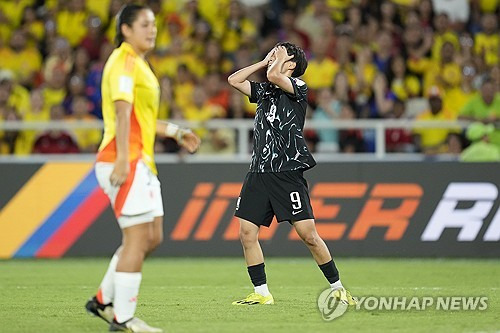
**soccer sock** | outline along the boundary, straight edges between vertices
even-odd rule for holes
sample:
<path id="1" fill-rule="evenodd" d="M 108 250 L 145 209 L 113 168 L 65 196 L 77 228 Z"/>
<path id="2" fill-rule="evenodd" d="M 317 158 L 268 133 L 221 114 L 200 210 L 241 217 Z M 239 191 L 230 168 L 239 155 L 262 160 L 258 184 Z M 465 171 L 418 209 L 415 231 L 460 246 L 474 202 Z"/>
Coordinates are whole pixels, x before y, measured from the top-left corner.
<path id="1" fill-rule="evenodd" d="M 251 266 L 248 266 L 247 269 L 253 285 L 254 285 L 254 291 L 259 294 L 263 296 L 267 296 L 270 294 L 267 285 L 265 270 L 265 265 L 266 264 L 263 263 L 255 265 Z"/>
<path id="2" fill-rule="evenodd" d="M 335 282 L 339 281 L 339 273 L 332 258 L 332 260 L 328 262 L 321 265 L 318 265 L 319 267 L 330 284 L 334 284 Z"/>
<path id="3" fill-rule="evenodd" d="M 114 296 L 114 275 L 116 271 L 116 267 L 119 259 L 119 254 L 115 253 L 112 258 L 109 265 L 106 273 L 101 283 L 98 291 L 97 296 L 98 301 L 102 304 L 108 304 L 113 302 Z"/>
<path id="4" fill-rule="evenodd" d="M 340 280 L 339 280 L 335 282 L 330 284 L 332 290 L 333 288 L 334 290 L 337 289 L 343 288 L 343 286 Z"/>
<path id="5" fill-rule="evenodd" d="M 114 307 L 115 318 L 117 322 L 122 323 L 134 317 L 137 304 L 137 298 L 142 277 L 142 272 L 115 272 L 114 277 L 115 290 Z"/>
<path id="6" fill-rule="evenodd" d="M 267 284 L 263 284 L 259 286 L 254 286 L 254 292 L 261 295 L 265 297 L 270 295 L 270 293 Z"/>

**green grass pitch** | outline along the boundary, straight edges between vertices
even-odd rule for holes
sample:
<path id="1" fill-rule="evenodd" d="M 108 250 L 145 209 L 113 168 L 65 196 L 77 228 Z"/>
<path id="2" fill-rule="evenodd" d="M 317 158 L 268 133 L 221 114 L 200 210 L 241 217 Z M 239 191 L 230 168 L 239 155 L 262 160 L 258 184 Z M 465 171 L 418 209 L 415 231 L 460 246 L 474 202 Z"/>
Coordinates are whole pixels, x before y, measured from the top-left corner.
<path id="1" fill-rule="evenodd" d="M 407 259 L 336 259 L 343 282 L 354 296 L 485 296 L 489 298 L 487 311 L 447 311 L 432 309 L 421 311 L 382 311 L 350 310 L 341 317 L 328 322 L 323 321 L 316 305 L 318 294 L 328 286 L 318 267 L 310 258 L 267 258 L 266 265 L 268 284 L 277 304 L 270 306 L 239 307 L 230 305 L 232 301 L 244 297 L 252 290 L 243 259 L 179 259 L 151 258 L 145 265 L 137 315 L 152 325 L 162 327 L 168 332 L 386 332 L 500 332 L 500 262 L 495 260 Z M 84 310 L 84 305 L 88 297 L 93 295 L 107 267 L 107 259 L 86 258 L 55 260 L 13 260 L 0 262 L 0 332 L 106 332 L 108 328 L 102 320 L 88 316 Z"/>

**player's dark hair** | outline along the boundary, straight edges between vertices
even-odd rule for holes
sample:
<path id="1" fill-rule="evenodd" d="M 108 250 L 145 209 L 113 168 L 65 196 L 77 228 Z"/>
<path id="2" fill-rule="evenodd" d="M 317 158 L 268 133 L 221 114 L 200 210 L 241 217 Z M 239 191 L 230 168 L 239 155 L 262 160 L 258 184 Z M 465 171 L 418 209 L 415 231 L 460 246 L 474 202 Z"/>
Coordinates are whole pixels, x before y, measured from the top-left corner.
<path id="1" fill-rule="evenodd" d="M 293 55 L 294 57 L 290 61 L 296 62 L 296 66 L 292 74 L 292 77 L 299 77 L 303 75 L 308 65 L 307 59 L 304 51 L 299 47 L 291 43 L 287 42 L 280 42 L 275 45 L 275 47 L 280 46 L 285 46 L 288 55 Z"/>
<path id="2" fill-rule="evenodd" d="M 122 7 L 116 16 L 116 28 L 115 45 L 118 47 L 124 42 L 125 38 L 121 30 L 121 26 L 124 24 L 131 27 L 133 23 L 136 19 L 140 11 L 144 9 L 149 9 L 149 7 L 143 5 L 135 4 L 130 4 L 122 6 Z"/>

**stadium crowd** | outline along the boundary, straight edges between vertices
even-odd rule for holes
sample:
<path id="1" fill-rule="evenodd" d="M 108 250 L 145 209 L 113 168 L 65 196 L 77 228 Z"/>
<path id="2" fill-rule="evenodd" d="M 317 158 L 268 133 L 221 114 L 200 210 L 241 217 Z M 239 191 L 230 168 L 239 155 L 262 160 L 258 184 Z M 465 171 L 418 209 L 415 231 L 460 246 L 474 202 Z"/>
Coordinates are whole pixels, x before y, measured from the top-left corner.
<path id="1" fill-rule="evenodd" d="M 234 71 L 260 59 L 279 41 L 289 41 L 303 47 L 308 57 L 309 65 L 303 77 L 309 88 L 310 118 L 325 121 L 340 119 L 364 119 L 475 120 L 487 125 L 474 127 L 473 136 L 460 129 L 426 128 L 412 130 L 395 128 L 386 131 L 386 148 L 388 152 L 411 152 L 460 154 L 471 140 L 478 140 L 489 148 L 493 155 L 500 149 L 500 40 L 498 23 L 500 19 L 499 0 L 273 0 L 269 1 L 233 0 L 146 0 L 141 2 L 150 6 L 156 15 L 158 30 L 156 49 L 147 58 L 160 81 L 161 101 L 159 118 L 201 121 L 217 118 L 253 118 L 256 107 L 227 85 L 226 78 Z M 114 48 L 115 16 L 126 0 L 0 0 L 0 121 L 85 121 L 101 118 L 100 82 L 105 61 Z M 0 154 L 96 152 L 102 132 L 97 129 L 78 129 L 69 131 L 0 130 Z M 305 132 L 313 151 L 334 152 L 374 152 L 374 134 L 372 130 L 344 129 L 323 129 Z M 197 133 L 203 138 L 201 152 L 234 153 L 237 147 L 235 131 L 228 129 L 211 130 L 200 128 Z M 157 152 L 174 152 L 179 149 L 173 141 L 157 141 Z M 255 80 L 265 80 L 262 72 Z"/>

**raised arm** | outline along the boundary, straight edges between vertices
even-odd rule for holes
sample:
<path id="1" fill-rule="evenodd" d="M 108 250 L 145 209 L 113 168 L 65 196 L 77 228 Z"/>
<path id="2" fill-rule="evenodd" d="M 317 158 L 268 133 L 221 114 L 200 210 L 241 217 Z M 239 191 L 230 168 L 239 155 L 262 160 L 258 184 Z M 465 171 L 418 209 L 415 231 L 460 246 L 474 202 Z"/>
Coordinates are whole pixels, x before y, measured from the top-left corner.
<path id="1" fill-rule="evenodd" d="M 239 70 L 228 77 L 228 82 L 231 86 L 235 88 L 247 96 L 251 96 L 251 88 L 250 83 L 247 78 L 254 73 L 261 69 L 266 68 L 271 60 L 271 58 L 274 53 L 274 49 L 272 49 L 266 56 L 263 60 Z"/>

